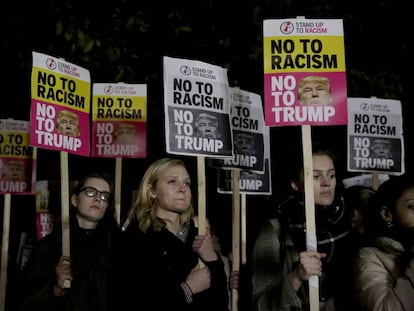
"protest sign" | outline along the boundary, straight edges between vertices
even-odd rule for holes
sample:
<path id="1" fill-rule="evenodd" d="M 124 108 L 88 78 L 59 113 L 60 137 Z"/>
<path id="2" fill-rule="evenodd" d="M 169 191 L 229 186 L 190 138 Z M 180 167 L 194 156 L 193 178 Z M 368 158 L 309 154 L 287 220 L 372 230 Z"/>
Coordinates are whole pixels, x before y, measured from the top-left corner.
<path id="1" fill-rule="evenodd" d="M 264 173 L 264 139 L 263 137 L 265 129 L 262 102 L 260 96 L 254 93 L 242 90 L 238 88 L 230 88 L 230 123 L 232 132 L 234 156 L 232 159 L 215 159 L 211 161 L 211 166 L 224 169 L 232 169 L 236 168 L 260 173 Z"/>
<path id="2" fill-rule="evenodd" d="M 355 172 L 379 172 L 398 175 L 405 172 L 404 149 L 401 103 L 397 100 L 373 98 L 348 98 L 348 106 L 349 116 L 348 131 L 348 171 Z"/>
<path id="3" fill-rule="evenodd" d="M 93 88 L 92 117 L 92 156 L 97 157 L 145 158 L 147 154 L 147 86 L 143 84 L 128 84 L 94 83 Z"/>
<path id="4" fill-rule="evenodd" d="M 233 150 L 229 120 L 230 104 L 227 70 L 221 67 L 198 61 L 192 60 L 164 57 L 164 100 L 165 116 L 166 148 L 168 153 L 187 155 L 211 157 L 233 157 Z"/>
<path id="5" fill-rule="evenodd" d="M 36 160 L 34 156 L 34 148 L 29 145 L 29 122 L 9 119 L 0 120 L 0 193 L 23 194 L 35 194 L 36 172 Z"/>
<path id="6" fill-rule="evenodd" d="M 263 45 L 264 61 L 264 84 L 265 124 L 271 126 L 308 125 L 339 125 L 347 123 L 347 102 L 344 43 L 342 19 L 277 19 L 264 21 L 264 41 Z"/>
<path id="7" fill-rule="evenodd" d="M 90 101 L 90 75 L 88 70 L 79 66 L 57 58 L 41 53 L 33 52 L 32 85 L 32 95 L 30 125 L 30 145 L 45 149 L 63 151 L 74 154 L 86 156 L 90 156 L 90 129 L 89 125 Z"/>

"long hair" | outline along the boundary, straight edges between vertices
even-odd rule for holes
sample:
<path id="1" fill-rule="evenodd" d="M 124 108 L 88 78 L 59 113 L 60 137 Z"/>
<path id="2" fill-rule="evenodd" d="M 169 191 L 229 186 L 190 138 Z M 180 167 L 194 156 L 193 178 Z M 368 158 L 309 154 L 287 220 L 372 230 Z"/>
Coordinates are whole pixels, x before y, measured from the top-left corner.
<path id="1" fill-rule="evenodd" d="M 414 177 L 409 174 L 404 174 L 400 176 L 392 176 L 387 180 L 380 185 L 375 194 L 373 204 L 375 215 L 374 221 L 376 233 L 378 235 L 389 236 L 397 239 L 401 238 L 398 234 L 397 230 L 401 229 L 401 225 L 397 223 L 389 224 L 382 218 L 381 214 L 381 210 L 385 207 L 395 218 L 396 210 L 396 204 L 398 200 L 403 194 L 407 190 L 414 187 Z"/>
<path id="2" fill-rule="evenodd" d="M 151 188 L 155 189 L 159 176 L 168 169 L 175 166 L 181 166 L 186 167 L 183 161 L 179 159 L 167 158 L 161 158 L 150 165 L 146 171 L 141 181 L 137 190 L 135 203 L 133 205 L 129 213 L 130 219 L 137 221 L 141 231 L 145 232 L 150 228 L 157 232 L 166 226 L 165 220 L 158 217 L 157 212 L 160 207 L 159 206 L 158 201 L 151 198 L 149 189 Z M 188 209 L 179 216 L 182 224 L 186 223 L 194 214 L 192 202 Z"/>

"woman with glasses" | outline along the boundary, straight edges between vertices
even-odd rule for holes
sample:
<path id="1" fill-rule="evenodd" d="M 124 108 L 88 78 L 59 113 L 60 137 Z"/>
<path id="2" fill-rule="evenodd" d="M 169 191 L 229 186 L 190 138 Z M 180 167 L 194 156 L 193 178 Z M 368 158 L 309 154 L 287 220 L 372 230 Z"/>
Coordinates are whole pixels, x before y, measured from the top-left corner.
<path id="1" fill-rule="evenodd" d="M 96 310 L 103 311 L 107 310 L 106 295 L 106 287 L 107 271 L 109 264 L 109 249 L 113 240 L 120 231 L 115 220 L 113 197 L 113 187 L 112 182 L 107 176 L 96 174 L 91 174 L 82 179 L 76 186 L 70 198 L 70 256 L 62 256 L 62 232 L 60 224 L 55 224 L 53 231 L 37 242 L 26 264 L 23 272 L 22 289 L 23 294 L 21 310 L 32 310 L 89 311 Z M 70 280 L 70 287 L 66 289 L 63 283 Z M 49 206 L 53 203 L 50 199 Z"/>

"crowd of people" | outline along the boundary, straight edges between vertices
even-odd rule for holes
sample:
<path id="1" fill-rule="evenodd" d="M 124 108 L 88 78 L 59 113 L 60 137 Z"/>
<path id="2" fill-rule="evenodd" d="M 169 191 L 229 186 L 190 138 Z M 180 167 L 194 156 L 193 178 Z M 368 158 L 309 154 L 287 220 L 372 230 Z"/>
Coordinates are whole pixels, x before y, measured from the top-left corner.
<path id="1" fill-rule="evenodd" d="M 324 311 L 367 310 L 414 310 L 414 177 L 407 173 L 400 176 L 392 176 L 375 190 L 365 186 L 355 186 L 344 189 L 336 169 L 336 157 L 330 151 L 315 147 L 312 153 L 313 173 L 313 194 L 315 206 L 316 249 L 310 247 L 306 221 L 304 174 L 303 165 L 295 167 L 288 182 L 291 190 L 272 210 L 262 224 L 254 241 L 248 269 L 233 269 L 217 244 L 217 238 L 210 226 L 200 233 L 199 222 L 193 206 L 192 182 L 184 161 L 178 158 L 162 158 L 155 161 L 148 167 L 140 181 L 135 198 L 122 228 L 115 221 L 112 180 L 105 175 L 91 174 L 78 182 L 70 197 L 70 254 L 62 255 L 62 229 L 57 220 L 54 231 L 36 243 L 19 278 L 17 305 L 16 310 L 58 310 L 63 311 L 124 310 L 134 308 L 141 310 L 230 310 L 232 290 L 240 291 L 238 310 L 277 311 L 310 310 L 310 285 L 318 287 L 319 309 Z"/>

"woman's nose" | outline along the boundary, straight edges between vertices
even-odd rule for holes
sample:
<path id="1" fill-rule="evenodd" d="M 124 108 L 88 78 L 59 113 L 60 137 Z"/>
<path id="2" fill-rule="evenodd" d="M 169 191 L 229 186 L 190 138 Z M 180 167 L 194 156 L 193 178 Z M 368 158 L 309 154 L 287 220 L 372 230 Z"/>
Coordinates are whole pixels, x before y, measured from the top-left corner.
<path id="1" fill-rule="evenodd" d="M 330 178 L 328 177 L 322 177 L 322 185 L 329 186 L 330 184 Z"/>
<path id="2" fill-rule="evenodd" d="M 179 191 L 185 192 L 187 189 L 186 183 L 179 183 L 178 188 Z"/>

